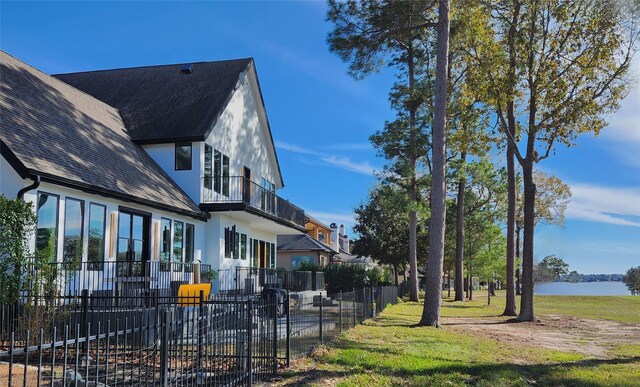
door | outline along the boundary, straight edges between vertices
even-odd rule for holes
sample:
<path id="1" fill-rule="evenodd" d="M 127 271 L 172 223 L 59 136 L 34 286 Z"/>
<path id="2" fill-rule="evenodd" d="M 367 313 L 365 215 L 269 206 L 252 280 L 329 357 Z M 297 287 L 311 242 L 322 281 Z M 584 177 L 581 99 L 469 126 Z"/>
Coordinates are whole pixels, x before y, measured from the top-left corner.
<path id="1" fill-rule="evenodd" d="M 145 264 L 149 258 L 148 240 L 149 232 L 149 217 L 144 215 L 121 210 L 119 215 L 118 236 L 117 252 L 118 270 L 118 276 L 129 276 L 138 277 L 143 276 Z"/>
<path id="2" fill-rule="evenodd" d="M 243 202 L 246 203 L 250 203 L 251 195 L 251 171 L 248 167 L 244 166 L 243 169 L 243 177 L 244 175 L 243 184 Z"/>

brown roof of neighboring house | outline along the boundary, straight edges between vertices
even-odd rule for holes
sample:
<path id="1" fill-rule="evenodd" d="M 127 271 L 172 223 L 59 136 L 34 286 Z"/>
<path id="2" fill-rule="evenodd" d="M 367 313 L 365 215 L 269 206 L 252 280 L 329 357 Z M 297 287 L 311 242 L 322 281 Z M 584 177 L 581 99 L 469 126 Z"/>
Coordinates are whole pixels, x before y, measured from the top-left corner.
<path id="1" fill-rule="evenodd" d="M 324 251 L 330 253 L 337 254 L 337 252 L 326 245 L 312 238 L 307 234 L 294 235 L 278 235 L 277 240 L 277 251 Z"/>
<path id="2" fill-rule="evenodd" d="M 32 67 L 0 50 L 0 135 L 2 154 L 23 177 L 36 174 L 46 181 L 149 206 L 204 219 L 208 217 L 140 146 L 130 140 L 118 110 L 71 86 Z"/>

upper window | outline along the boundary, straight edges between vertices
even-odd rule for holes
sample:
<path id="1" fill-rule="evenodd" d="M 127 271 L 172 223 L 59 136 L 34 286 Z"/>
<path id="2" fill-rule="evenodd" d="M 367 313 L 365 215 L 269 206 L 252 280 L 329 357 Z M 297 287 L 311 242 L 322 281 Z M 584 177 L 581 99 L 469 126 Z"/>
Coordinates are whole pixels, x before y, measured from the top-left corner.
<path id="1" fill-rule="evenodd" d="M 37 210 L 36 248 L 36 259 L 42 262 L 55 262 L 57 256 L 58 204 L 59 196 L 40 192 L 38 195 Z"/>
<path id="2" fill-rule="evenodd" d="M 207 144 L 205 144 L 204 174 L 204 187 L 210 190 L 212 189 L 212 181 L 213 177 L 212 175 L 213 167 L 212 162 L 213 164 L 213 150 L 211 146 Z"/>
<path id="3" fill-rule="evenodd" d="M 175 143 L 175 170 L 192 170 L 192 143 Z"/>

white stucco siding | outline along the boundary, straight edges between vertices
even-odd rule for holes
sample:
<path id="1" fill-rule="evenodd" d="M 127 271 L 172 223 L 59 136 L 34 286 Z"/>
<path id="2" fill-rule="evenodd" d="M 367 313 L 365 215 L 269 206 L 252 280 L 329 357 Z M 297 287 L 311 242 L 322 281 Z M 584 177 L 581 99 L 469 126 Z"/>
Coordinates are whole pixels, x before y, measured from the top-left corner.
<path id="1" fill-rule="evenodd" d="M 143 148 L 154 160 L 182 189 L 195 203 L 201 203 L 201 178 L 203 175 L 203 142 L 192 142 L 192 166 L 191 170 L 175 170 L 175 143 L 143 145 Z"/>
<path id="2" fill-rule="evenodd" d="M 224 256 L 225 248 L 225 228 L 236 227 L 236 232 L 247 235 L 248 244 L 250 239 L 256 239 L 277 245 L 277 234 L 271 233 L 251 227 L 249 223 L 230 216 L 218 213 L 212 213 L 212 218 L 207 223 L 206 240 L 207 258 L 212 264 L 214 269 L 219 270 L 232 270 L 236 267 L 251 267 L 251 246 L 248 245 L 247 249 L 248 258 L 244 260 L 240 259 L 227 258 Z M 276 252 L 276 267 L 278 262 Z"/>
<path id="3" fill-rule="evenodd" d="M 261 101 L 256 77 L 252 66 L 247 72 L 245 84 L 239 84 L 226 108 L 218 120 L 206 141 L 210 145 L 230 158 L 230 176 L 242 176 L 244 166 L 250 167 L 253 181 L 260 184 L 262 177 L 275 184 L 277 188 L 282 188 L 275 155 L 268 132 L 267 121 Z"/>
<path id="4" fill-rule="evenodd" d="M 15 198 L 19 190 L 33 183 L 33 181 L 29 179 L 23 180 L 17 172 L 11 166 L 5 159 L 4 157 L 0 156 L 0 193 L 4 194 L 9 199 Z"/>

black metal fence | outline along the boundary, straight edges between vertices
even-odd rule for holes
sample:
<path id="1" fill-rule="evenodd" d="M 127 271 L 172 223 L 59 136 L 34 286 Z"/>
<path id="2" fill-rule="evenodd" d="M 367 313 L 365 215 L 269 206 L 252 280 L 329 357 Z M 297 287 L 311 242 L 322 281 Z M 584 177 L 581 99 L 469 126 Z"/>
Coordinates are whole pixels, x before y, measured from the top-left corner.
<path id="1" fill-rule="evenodd" d="M 18 310 L 16 305 L 0 307 L 2 313 L 10 312 L 21 315 L 21 319 L 6 320 L 0 351 L 0 386 L 100 386 L 247 385 L 274 376 L 279 366 L 288 365 L 291 359 L 308 353 L 311 348 L 329 341 L 343 331 L 379 313 L 389 304 L 395 304 L 397 297 L 396 287 L 361 289 L 329 296 L 324 292 L 298 292 L 275 291 L 251 296 L 234 296 L 216 295 L 205 298 L 204 293 L 187 297 L 153 297 L 153 302 L 147 303 L 148 296 L 129 296 L 129 306 L 118 306 L 108 303 L 105 296 L 93 296 L 86 289 L 75 302 L 53 302 L 59 310 L 51 315 L 30 315 L 34 306 L 28 303 Z"/>
<path id="2" fill-rule="evenodd" d="M 214 285 L 215 289 L 225 294 L 250 295 L 261 293 L 264 289 L 273 288 L 278 288 L 287 290 L 291 292 L 314 291 L 324 290 L 325 286 L 325 277 L 323 272 L 299 271 L 284 271 L 266 268 L 237 267 L 234 269 L 227 269 L 219 270 Z"/>

